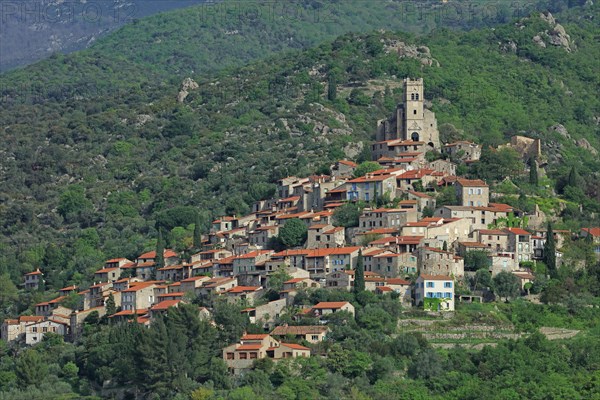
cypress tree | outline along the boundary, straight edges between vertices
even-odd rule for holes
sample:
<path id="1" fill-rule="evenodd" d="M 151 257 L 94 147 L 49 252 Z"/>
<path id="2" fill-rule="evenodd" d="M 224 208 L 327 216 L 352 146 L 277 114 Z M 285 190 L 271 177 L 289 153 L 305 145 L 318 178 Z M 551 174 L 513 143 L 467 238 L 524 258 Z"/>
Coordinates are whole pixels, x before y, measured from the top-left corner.
<path id="1" fill-rule="evenodd" d="M 578 185 L 579 177 L 577 172 L 574 166 L 573 166 L 570 171 L 568 176 L 567 183 L 568 186 L 575 187 Z"/>
<path id="2" fill-rule="evenodd" d="M 362 252 L 362 250 L 359 251 L 356 268 L 355 270 L 354 289 L 354 293 L 359 293 L 365 290 L 364 267 L 364 262 Z"/>
<path id="3" fill-rule="evenodd" d="M 200 213 L 196 213 L 195 223 L 193 237 L 193 243 L 195 248 L 198 249 L 201 247 L 201 222 Z"/>
<path id="4" fill-rule="evenodd" d="M 337 85 L 336 80 L 334 74 L 330 73 L 328 77 L 328 100 L 331 101 L 335 101 L 337 96 Z"/>
<path id="5" fill-rule="evenodd" d="M 164 267 L 165 264 L 164 259 L 164 251 L 165 245 L 162 231 L 162 227 L 159 227 L 158 231 L 158 235 L 156 247 L 155 270 Z"/>
<path id="6" fill-rule="evenodd" d="M 536 158 L 532 157 L 530 160 L 530 175 L 529 180 L 531 185 L 538 186 L 539 180 L 537 166 Z"/>
<path id="7" fill-rule="evenodd" d="M 111 293 L 108 297 L 106 303 L 106 311 L 109 316 L 114 314 L 117 312 L 116 309 L 116 305 L 113 294 Z"/>
<path id="8" fill-rule="evenodd" d="M 547 228 L 546 241 L 544 245 L 543 261 L 544 261 L 552 278 L 556 277 L 556 271 L 557 273 L 556 264 L 556 246 L 553 233 L 552 226 L 551 222 L 548 222 Z"/>

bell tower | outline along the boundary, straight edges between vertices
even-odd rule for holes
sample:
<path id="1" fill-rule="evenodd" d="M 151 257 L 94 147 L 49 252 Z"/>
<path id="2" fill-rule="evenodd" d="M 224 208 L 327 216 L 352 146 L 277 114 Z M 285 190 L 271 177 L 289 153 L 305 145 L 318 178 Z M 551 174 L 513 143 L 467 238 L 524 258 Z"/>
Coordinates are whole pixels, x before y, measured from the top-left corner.
<path id="1" fill-rule="evenodd" d="M 402 127 L 401 134 L 403 140 L 418 141 L 424 141 L 424 131 L 425 127 L 424 120 L 424 87 L 422 78 L 413 79 L 407 78 L 403 80 L 404 86 L 404 114 L 402 120 Z"/>

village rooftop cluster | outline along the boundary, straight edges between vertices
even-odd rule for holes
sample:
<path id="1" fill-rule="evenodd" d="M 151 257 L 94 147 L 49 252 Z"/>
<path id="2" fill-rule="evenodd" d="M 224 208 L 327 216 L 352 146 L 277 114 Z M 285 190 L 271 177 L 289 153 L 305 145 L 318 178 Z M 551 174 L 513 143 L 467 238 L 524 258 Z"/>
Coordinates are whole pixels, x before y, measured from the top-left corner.
<path id="1" fill-rule="evenodd" d="M 305 326 L 276 326 L 277 317 L 290 310 L 298 293 L 319 288 L 353 290 L 357 264 L 363 265 L 365 290 L 383 295 L 392 293 L 400 305 L 440 313 L 453 311 L 456 301 L 482 301 L 480 296 L 455 296 L 455 289 L 465 278 L 464 258 L 469 251 L 486 251 L 492 276 L 502 272 L 512 273 L 520 279 L 522 288 L 535 277 L 523 263 L 542 259 L 546 235 L 538 210 L 527 218 L 527 227 L 497 227 L 500 220 L 525 217 L 524 212 L 508 205 L 489 201 L 493 196 L 486 182 L 456 176 L 457 163 L 444 159 L 428 162 L 424 154 L 433 150 L 449 155 L 451 160 L 469 163 L 477 162 L 481 153 L 480 145 L 464 141 L 441 145 L 435 115 L 424 108 L 423 79 L 405 79 L 404 84 L 405 99 L 390 118 L 379 122 L 372 154 L 380 169 L 355 177 L 358 164 L 343 159 L 332 165 L 330 175 L 285 178 L 278 181 L 276 198 L 255 202 L 251 214 L 243 216 L 224 216 L 212 222 L 210 233 L 203 238 L 203 250 L 185 260 L 169 248 L 164 251 L 164 266 L 157 269 L 157 253 L 151 250 L 132 260 L 121 258 L 111 259 L 95 272 L 93 285 L 83 290 L 74 286 L 61 289 L 58 298 L 35 305 L 35 315 L 5 320 L 1 327 L 2 339 L 33 344 L 40 342 L 46 333 L 53 332 L 73 341 L 80 335 L 85 318 L 95 311 L 101 317 L 114 310 L 108 317 L 112 322 L 127 321 L 148 325 L 160 314 L 200 296 L 206 306 L 198 309 L 201 318 L 211 319 L 211 305 L 218 299 L 245 305 L 243 310 L 252 322 L 265 328 L 265 334 L 247 334 L 237 343 L 223 349 L 223 359 L 234 374 L 250 368 L 255 359 L 266 358 L 310 357 L 310 347 L 283 341 L 292 337 L 306 344 L 321 342 L 326 336 L 328 314 L 344 312 L 354 316 L 354 308 L 350 302 L 324 302 L 302 308 L 293 317 L 299 321 L 308 314 L 320 324 Z M 276 251 L 268 247 L 290 220 L 298 220 L 307 226 L 307 239 L 302 247 Z M 348 227 L 336 226 L 334 215 L 340 207 L 352 202 L 363 202 L 368 205 L 360 214 L 358 226 Z M 540 154 L 540 140 L 518 138 L 510 144 L 525 158 Z M 276 300 L 266 301 L 264 295 L 274 274 L 283 272 L 288 276 Z M 456 194 L 457 204 L 437 207 L 434 187 L 451 186 Z M 43 283 L 43 272 L 36 270 L 24 276 L 25 289 L 35 290 Z M 69 309 L 61 303 L 74 292 L 82 299 L 80 309 Z M 585 228 L 579 236 L 592 236 L 600 253 L 600 228 Z M 558 249 L 571 232 L 553 231 Z M 377 205 L 384 197 L 385 205 Z"/>

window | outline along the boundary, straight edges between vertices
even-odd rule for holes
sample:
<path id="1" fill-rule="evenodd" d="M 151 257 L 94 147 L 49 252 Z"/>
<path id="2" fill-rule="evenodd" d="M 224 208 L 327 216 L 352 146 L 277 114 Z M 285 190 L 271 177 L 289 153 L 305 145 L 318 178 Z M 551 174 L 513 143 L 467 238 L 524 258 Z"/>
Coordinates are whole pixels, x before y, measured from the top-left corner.
<path id="1" fill-rule="evenodd" d="M 234 358 L 234 353 L 230 352 L 228 352 L 226 356 L 227 360 L 233 360 Z"/>
<path id="2" fill-rule="evenodd" d="M 239 355 L 239 359 L 247 359 L 247 353 L 243 352 L 242 351 Z"/>
<path id="3" fill-rule="evenodd" d="M 452 288 L 452 282 L 444 282 L 444 288 Z"/>
<path id="4" fill-rule="evenodd" d="M 47 327 L 43 327 L 42 330 L 42 332 L 46 333 L 48 330 L 48 328 Z"/>
<path id="5" fill-rule="evenodd" d="M 452 298 L 452 294 L 449 292 L 445 292 L 444 294 L 444 298 L 448 298 L 450 299 Z"/>
<path id="6" fill-rule="evenodd" d="M 257 359 L 258 357 L 257 352 L 250 352 L 250 357 L 248 358 L 253 359 Z"/>
<path id="7" fill-rule="evenodd" d="M 417 110 L 414 110 L 413 113 L 415 116 L 417 114 Z"/>
<path id="8" fill-rule="evenodd" d="M 320 338 L 319 337 L 318 335 L 312 335 L 311 338 L 311 340 L 316 341 Z"/>
<path id="9" fill-rule="evenodd" d="M 426 285 L 427 288 L 433 288 L 434 286 L 434 282 L 427 282 Z"/>
<path id="10" fill-rule="evenodd" d="M 434 297 L 434 293 L 430 292 L 427 292 L 426 295 L 427 298 L 432 298 Z"/>
<path id="11" fill-rule="evenodd" d="M 37 333 L 37 327 L 33 327 L 32 330 L 33 333 Z"/>
<path id="12" fill-rule="evenodd" d="M 437 296 L 435 297 L 439 298 L 442 298 L 443 294 L 442 292 L 437 292 Z"/>

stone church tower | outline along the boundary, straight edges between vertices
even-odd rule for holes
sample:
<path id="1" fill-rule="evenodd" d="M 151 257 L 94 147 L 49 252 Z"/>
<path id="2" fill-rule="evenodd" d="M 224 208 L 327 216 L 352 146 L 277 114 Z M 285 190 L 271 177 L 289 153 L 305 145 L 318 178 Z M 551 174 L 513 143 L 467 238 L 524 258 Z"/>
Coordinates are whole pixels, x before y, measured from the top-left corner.
<path id="1" fill-rule="evenodd" d="M 424 142 L 423 148 L 428 150 L 433 149 L 440 149 L 439 133 L 437 127 L 437 123 L 434 113 L 424 107 L 424 84 L 422 78 L 412 79 L 407 77 L 403 82 L 404 94 L 403 103 L 399 104 L 394 115 L 390 119 L 378 121 L 378 125 L 376 139 L 378 141 L 397 140 L 419 142 Z"/>

